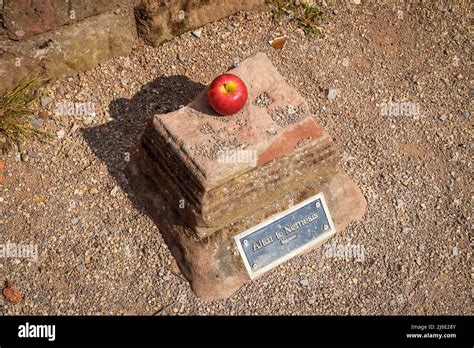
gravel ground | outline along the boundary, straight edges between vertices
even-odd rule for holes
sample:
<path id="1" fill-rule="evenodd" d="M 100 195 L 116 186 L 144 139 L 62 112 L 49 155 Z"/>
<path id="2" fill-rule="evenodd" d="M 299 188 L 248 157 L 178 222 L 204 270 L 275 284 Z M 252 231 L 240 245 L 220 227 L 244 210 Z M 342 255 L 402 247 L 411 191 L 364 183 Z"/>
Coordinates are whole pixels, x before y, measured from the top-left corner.
<path id="1" fill-rule="evenodd" d="M 213 314 L 472 314 L 471 250 L 469 237 L 471 204 L 470 162 L 472 93 L 470 68 L 472 57 L 468 28 L 469 4 L 464 1 L 381 5 L 373 2 L 357 5 L 341 4 L 322 7 L 328 15 L 323 25 L 326 38 L 305 36 L 289 20 L 274 21 L 269 7 L 238 14 L 203 27 L 199 38 L 189 32 L 155 49 L 138 41 L 129 57 L 117 58 L 79 75 L 48 86 L 41 116 L 50 115 L 44 127 L 59 135 L 51 144 L 32 143 L 21 156 L 11 153 L 5 160 L 5 184 L 0 187 L 0 243 L 38 244 L 38 260 L 7 258 L 0 260 L 0 281 L 10 280 L 24 297 L 17 305 L 0 296 L 1 314 L 142 314 L 146 315 Z M 297 257 L 240 289 L 231 299 L 206 303 L 196 298 L 179 272 L 159 232 L 134 198 L 122 172 L 129 155 L 133 151 L 150 115 L 175 109 L 189 102 L 204 85 L 231 66 L 259 51 L 266 53 L 285 78 L 307 99 L 317 120 L 324 125 L 341 149 L 341 163 L 361 188 L 369 203 L 366 219 L 337 234 L 323 249 Z M 95 106 L 96 118 L 76 115 L 93 111 L 85 105 L 73 115 L 59 115 L 53 111 L 72 102 Z M 283 34 L 290 38 L 282 51 L 272 48 L 267 42 Z"/>

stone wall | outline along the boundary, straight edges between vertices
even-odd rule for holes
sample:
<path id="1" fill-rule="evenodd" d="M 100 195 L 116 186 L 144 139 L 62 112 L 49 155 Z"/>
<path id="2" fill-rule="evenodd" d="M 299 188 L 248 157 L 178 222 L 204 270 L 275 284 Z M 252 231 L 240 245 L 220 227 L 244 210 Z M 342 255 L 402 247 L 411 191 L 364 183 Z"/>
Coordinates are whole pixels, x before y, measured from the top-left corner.
<path id="1" fill-rule="evenodd" d="M 155 0 L 141 0 L 135 8 L 135 12 L 138 31 L 141 37 L 148 43 L 155 46 L 177 35 L 189 30 L 194 29 L 207 23 L 212 22 L 241 10 L 248 10 L 258 5 L 262 5 L 265 0 L 178 0 L 180 1 L 170 0 L 157 1 Z"/>
<path id="2" fill-rule="evenodd" d="M 241 10 L 247 10 L 264 3 L 264 0 L 244 0 L 240 1 L 230 0 L 0 0 L 0 97 L 15 87 L 21 79 L 33 71 L 40 73 L 47 78 L 56 79 L 73 75 L 80 71 L 91 69 L 99 63 L 117 56 L 128 55 L 138 34 L 148 43 L 155 46 L 178 35 Z"/>

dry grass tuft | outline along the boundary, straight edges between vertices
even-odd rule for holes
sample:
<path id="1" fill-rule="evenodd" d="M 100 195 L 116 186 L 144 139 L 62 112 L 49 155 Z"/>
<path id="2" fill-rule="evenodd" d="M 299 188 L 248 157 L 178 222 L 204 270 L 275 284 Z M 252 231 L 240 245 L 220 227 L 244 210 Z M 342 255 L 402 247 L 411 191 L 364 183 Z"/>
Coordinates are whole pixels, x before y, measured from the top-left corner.
<path id="1" fill-rule="evenodd" d="M 293 0 L 274 0 L 273 3 L 276 8 L 275 18 L 279 18 L 284 17 L 294 22 L 299 28 L 303 30 L 305 34 L 314 34 L 323 38 L 324 34 L 318 24 L 325 19 L 325 15 L 319 7 L 302 2 L 297 6 Z"/>
<path id="2" fill-rule="evenodd" d="M 38 99 L 40 94 L 36 88 L 41 79 L 37 77 L 28 76 L 21 80 L 19 84 L 15 89 L 4 96 L 0 101 L 0 151 L 5 154 L 10 148 L 16 144 L 19 148 L 28 140 L 34 138 L 44 139 L 52 136 L 47 132 L 42 130 L 30 124 L 32 114 L 31 107 Z"/>

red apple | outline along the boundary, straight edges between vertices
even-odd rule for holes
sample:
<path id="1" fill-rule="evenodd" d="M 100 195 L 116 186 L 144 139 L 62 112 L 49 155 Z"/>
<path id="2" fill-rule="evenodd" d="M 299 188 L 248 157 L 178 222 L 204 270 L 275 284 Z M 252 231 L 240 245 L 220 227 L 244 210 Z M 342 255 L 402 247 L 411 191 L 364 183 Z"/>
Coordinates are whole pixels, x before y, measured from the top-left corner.
<path id="1" fill-rule="evenodd" d="M 244 106 L 247 100 L 248 94 L 247 88 L 245 84 L 238 76 L 231 74 L 222 74 L 214 79 L 211 83 L 208 89 L 208 100 L 211 107 L 218 113 L 222 115 L 231 115 L 240 111 Z"/>

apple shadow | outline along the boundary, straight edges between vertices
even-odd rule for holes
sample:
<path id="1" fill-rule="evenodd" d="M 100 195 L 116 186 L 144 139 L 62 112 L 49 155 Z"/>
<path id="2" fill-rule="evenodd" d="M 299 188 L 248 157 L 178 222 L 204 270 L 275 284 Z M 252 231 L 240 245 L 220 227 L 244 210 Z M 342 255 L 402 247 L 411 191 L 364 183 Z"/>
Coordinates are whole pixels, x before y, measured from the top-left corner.
<path id="1" fill-rule="evenodd" d="M 191 108 L 201 113 L 211 116 L 218 117 L 222 117 L 222 116 L 211 108 L 208 102 L 207 95 L 207 87 L 206 90 L 201 92 L 199 95 L 197 95 L 195 100 L 188 105 Z"/>
<path id="2" fill-rule="evenodd" d="M 113 100 L 109 105 L 109 113 L 112 120 L 106 124 L 82 130 L 83 136 L 93 152 L 107 167 L 108 172 L 115 180 L 117 185 L 125 192 L 135 208 L 142 212 L 147 212 L 138 201 L 132 191 L 124 172 L 125 166 L 138 148 L 142 134 L 149 119 L 155 115 L 174 111 L 189 104 L 205 87 L 202 83 L 191 81 L 187 76 L 178 75 L 166 77 L 162 76 L 142 86 L 140 90 L 130 99 L 120 98 Z"/>

